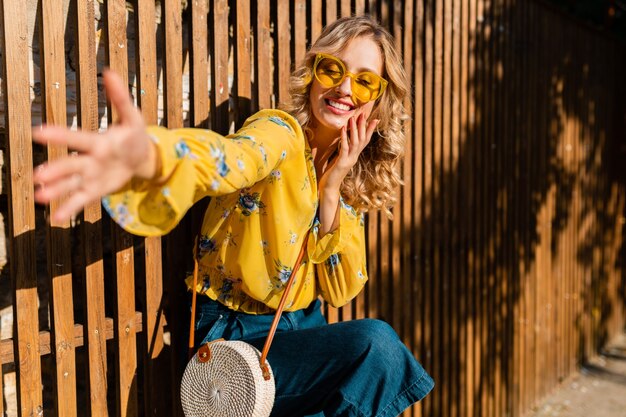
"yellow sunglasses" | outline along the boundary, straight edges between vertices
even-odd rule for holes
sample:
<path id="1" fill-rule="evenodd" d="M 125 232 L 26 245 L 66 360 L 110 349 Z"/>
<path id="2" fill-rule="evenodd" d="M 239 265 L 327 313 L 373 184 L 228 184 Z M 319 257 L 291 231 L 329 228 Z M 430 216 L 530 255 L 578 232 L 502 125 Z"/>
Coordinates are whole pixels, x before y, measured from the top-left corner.
<path id="1" fill-rule="evenodd" d="M 318 53 L 314 62 L 313 71 L 315 77 L 324 87 L 329 88 L 335 87 L 339 85 L 344 81 L 346 76 L 350 77 L 353 101 L 361 103 L 365 103 L 378 99 L 384 92 L 388 82 L 380 76 L 370 71 L 366 71 L 355 74 L 348 72 L 345 65 L 339 58 L 323 53 Z"/>

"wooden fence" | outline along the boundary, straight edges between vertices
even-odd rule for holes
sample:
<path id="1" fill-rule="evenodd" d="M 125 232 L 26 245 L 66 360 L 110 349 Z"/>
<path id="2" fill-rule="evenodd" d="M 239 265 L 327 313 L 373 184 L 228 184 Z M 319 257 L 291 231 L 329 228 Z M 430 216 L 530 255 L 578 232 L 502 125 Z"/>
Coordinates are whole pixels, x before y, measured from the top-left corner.
<path id="1" fill-rule="evenodd" d="M 176 398 L 180 371 L 181 331 L 188 321 L 182 279 L 190 268 L 189 237 L 197 227 L 203 207 L 196 208 L 166 239 L 136 239 L 120 230 L 93 204 L 75 222 L 46 222 L 56 205 L 44 209 L 33 204 L 32 164 L 67 154 L 67 149 L 32 147 L 31 125 L 74 123 L 88 130 L 102 129 L 117 116 L 106 107 L 99 83 L 103 63 L 124 75 L 147 121 L 173 127 L 201 125 L 226 134 L 256 109 L 275 106 L 287 97 L 287 74 L 324 25 L 343 15 L 371 13 L 393 32 L 413 83 L 413 118 L 406 126 L 409 138 L 403 170 L 405 182 L 393 222 L 375 213 L 367 218 L 370 283 L 354 302 L 338 310 L 326 308 L 329 322 L 375 316 L 389 321 L 438 383 L 432 395 L 406 412 L 405 416 L 520 416 L 624 328 L 626 289 L 624 232 L 626 175 L 621 167 L 626 156 L 625 45 L 536 1 L 509 0 L 323 1 L 160 0 L 105 0 L 0 0 L 2 72 L 2 122 L 5 188 L 0 203 L 8 229 L 9 267 L 1 278 L 4 306 L 14 315 L 10 334 L 0 342 L 2 414 L 26 416 L 151 416 L 182 415 Z"/>

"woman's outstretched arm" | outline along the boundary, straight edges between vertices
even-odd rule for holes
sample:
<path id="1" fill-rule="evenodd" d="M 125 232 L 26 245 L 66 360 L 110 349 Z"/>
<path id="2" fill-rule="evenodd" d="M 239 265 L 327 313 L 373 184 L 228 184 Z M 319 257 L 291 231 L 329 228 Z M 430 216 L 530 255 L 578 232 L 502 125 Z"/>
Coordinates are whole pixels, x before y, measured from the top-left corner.
<path id="1" fill-rule="evenodd" d="M 34 180 L 36 185 L 35 198 L 37 202 L 46 204 L 65 195 L 71 194 L 54 214 L 56 220 L 63 220 L 81 211 L 87 204 L 97 201 L 102 197 L 118 190 L 133 178 L 153 179 L 158 177 L 160 169 L 159 156 L 152 141 L 146 132 L 146 126 L 140 111 L 136 108 L 121 77 L 108 69 L 104 74 L 104 83 L 107 96 L 119 115 L 119 121 L 102 134 L 78 130 L 72 131 L 66 127 L 52 126 L 45 126 L 33 132 L 33 140 L 41 144 L 63 145 L 79 153 L 40 166 L 35 169 Z"/>

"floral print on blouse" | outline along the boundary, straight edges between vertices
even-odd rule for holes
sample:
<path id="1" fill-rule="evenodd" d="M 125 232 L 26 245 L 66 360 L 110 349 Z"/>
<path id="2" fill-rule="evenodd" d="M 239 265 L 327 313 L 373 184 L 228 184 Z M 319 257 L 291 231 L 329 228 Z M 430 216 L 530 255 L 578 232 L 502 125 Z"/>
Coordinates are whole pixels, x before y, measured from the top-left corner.
<path id="1" fill-rule="evenodd" d="M 197 241 L 196 254 L 199 260 L 199 281 L 195 290 L 235 310 L 254 314 L 267 313 L 276 308 L 308 230 L 307 252 L 286 305 L 288 311 L 303 309 L 319 296 L 335 307 L 346 304 L 361 291 L 367 279 L 363 215 L 341 200 L 339 226 L 334 232 L 318 238 L 319 224 L 316 215 L 318 204 L 317 180 L 310 149 L 301 127 L 292 116 L 279 110 L 263 110 L 250 117 L 238 132 L 224 137 L 210 130 L 186 128 L 173 130 L 152 126 L 147 130 L 155 143 L 161 158 L 161 173 L 156 181 L 133 180 L 119 191 L 103 198 L 103 205 L 112 218 L 127 231 L 142 236 L 164 235 L 174 228 L 193 204 L 207 195 L 212 197 Z M 193 277 L 187 277 L 188 287 L 193 286 Z"/>

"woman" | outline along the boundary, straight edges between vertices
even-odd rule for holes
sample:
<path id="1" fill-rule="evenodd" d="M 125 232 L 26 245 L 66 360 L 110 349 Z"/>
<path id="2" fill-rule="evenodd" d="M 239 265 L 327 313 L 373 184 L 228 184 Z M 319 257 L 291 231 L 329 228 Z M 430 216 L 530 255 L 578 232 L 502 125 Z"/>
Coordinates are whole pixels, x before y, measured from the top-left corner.
<path id="1" fill-rule="evenodd" d="M 298 272 L 268 358 L 275 375 L 277 393 L 272 415 L 395 416 L 426 395 L 434 383 L 388 325 L 378 320 L 359 320 L 327 325 L 320 311 L 319 295 L 332 306 L 342 306 L 358 294 L 367 280 L 363 212 L 369 209 L 386 210 L 394 202 L 393 191 L 401 180 L 396 172 L 405 143 L 400 121 L 406 114 L 402 103 L 408 91 L 408 82 L 390 34 L 368 17 L 340 18 L 325 29 L 291 79 L 292 101 L 286 111 L 264 110 L 250 117 L 237 133 L 224 137 L 208 130 L 147 128 L 117 75 L 105 73 L 107 93 L 120 115 L 120 123 L 101 135 L 52 127 L 43 128 L 34 138 L 41 143 L 65 144 L 82 154 L 38 168 L 34 180 L 42 186 L 35 192 L 37 201 L 45 203 L 68 193 L 72 195 L 55 214 L 63 219 L 99 197 L 112 218 L 130 232 L 144 236 L 163 235 L 172 229 L 194 202 L 208 195 L 213 197 L 205 216 L 196 253 L 201 279 L 195 290 L 201 294 L 197 310 L 196 345 L 219 338 L 245 340 L 261 348 L 288 275 L 302 246 L 306 245 L 305 261 Z"/>

